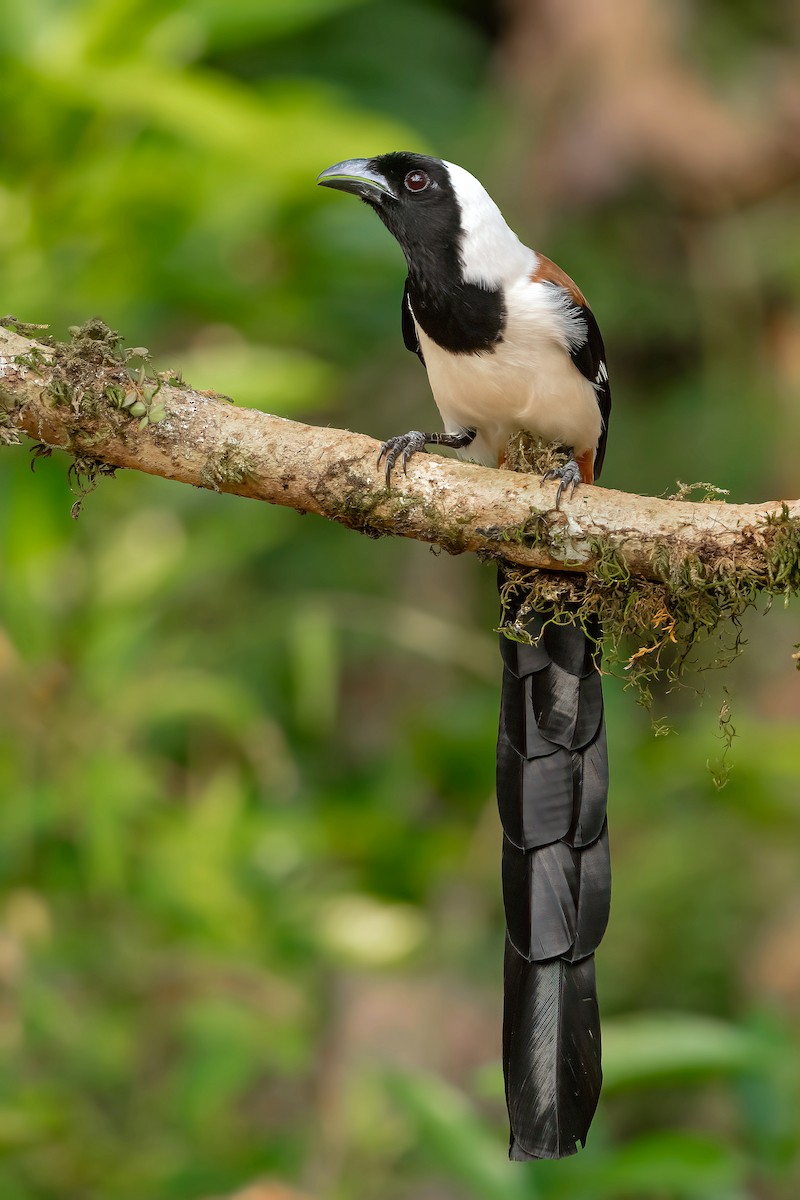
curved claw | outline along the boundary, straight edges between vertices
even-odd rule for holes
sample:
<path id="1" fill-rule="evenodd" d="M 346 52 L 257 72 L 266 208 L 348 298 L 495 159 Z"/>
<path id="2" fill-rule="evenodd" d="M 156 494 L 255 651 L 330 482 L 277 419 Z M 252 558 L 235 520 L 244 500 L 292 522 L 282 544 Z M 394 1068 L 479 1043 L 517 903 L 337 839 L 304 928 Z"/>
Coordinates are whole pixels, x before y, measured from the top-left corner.
<path id="1" fill-rule="evenodd" d="M 399 458 L 401 461 L 404 474 L 407 474 L 407 463 L 414 453 L 425 450 L 426 440 L 426 435 L 420 431 L 412 430 L 405 434 L 393 436 L 382 443 L 377 461 L 379 467 L 384 458 L 386 459 L 385 476 L 387 488 L 391 486 L 391 473 Z"/>
<path id="2" fill-rule="evenodd" d="M 560 481 L 557 489 L 555 507 L 559 508 L 562 495 L 569 489 L 570 499 L 576 488 L 582 480 L 581 470 L 577 460 L 571 459 L 561 467 L 550 470 L 544 474 L 543 480 L 557 479 Z"/>

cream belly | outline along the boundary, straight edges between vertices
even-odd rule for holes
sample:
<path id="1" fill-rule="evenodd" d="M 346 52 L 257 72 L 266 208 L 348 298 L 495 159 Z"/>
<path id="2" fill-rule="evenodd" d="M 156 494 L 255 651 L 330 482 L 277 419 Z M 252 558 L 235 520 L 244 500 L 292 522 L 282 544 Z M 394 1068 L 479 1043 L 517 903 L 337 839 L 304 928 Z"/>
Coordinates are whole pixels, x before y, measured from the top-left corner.
<path id="1" fill-rule="evenodd" d="M 576 456 L 597 447 L 603 425 L 594 385 L 576 368 L 569 354 L 570 343 L 584 336 L 583 322 L 571 315 L 555 289 L 525 281 L 521 287 L 507 292 L 507 321 L 503 339 L 492 352 L 473 354 L 453 354 L 443 350 L 416 325 L 433 395 L 447 432 L 476 429 L 477 437 L 464 455 L 496 466 L 510 436 L 523 429 L 547 441 L 558 441 L 571 448 Z"/>

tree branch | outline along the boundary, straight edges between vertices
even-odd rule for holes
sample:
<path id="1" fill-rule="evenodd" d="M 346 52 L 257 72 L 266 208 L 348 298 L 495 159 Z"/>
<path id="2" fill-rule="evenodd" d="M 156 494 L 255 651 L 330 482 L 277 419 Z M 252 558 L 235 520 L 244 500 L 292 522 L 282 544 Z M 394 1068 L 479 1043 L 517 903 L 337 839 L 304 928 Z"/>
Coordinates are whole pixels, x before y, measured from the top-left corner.
<path id="1" fill-rule="evenodd" d="M 134 377 L 116 336 L 97 321 L 76 332 L 70 345 L 37 342 L 10 328 L 0 328 L 0 435 L 11 442 L 16 432 L 75 456 L 78 472 L 104 465 L 133 469 L 194 485 L 316 513 L 374 537 L 393 533 L 435 544 L 452 553 L 470 551 L 528 567 L 592 574 L 613 560 L 615 570 L 639 580 L 669 581 L 690 561 L 706 576 L 746 572 L 768 587 L 782 566 L 776 558 L 774 531 L 791 529 L 800 538 L 800 501 L 740 505 L 660 499 L 583 486 L 557 513 L 554 508 L 555 483 L 542 484 L 536 476 L 493 470 L 429 455 L 414 457 L 405 476 L 398 470 L 389 491 L 376 464 L 378 444 L 368 437 L 341 430 L 314 427 L 253 410 L 236 408 L 214 394 L 201 393 L 144 368 Z M 153 414 L 149 424 L 131 415 L 136 414 Z"/>

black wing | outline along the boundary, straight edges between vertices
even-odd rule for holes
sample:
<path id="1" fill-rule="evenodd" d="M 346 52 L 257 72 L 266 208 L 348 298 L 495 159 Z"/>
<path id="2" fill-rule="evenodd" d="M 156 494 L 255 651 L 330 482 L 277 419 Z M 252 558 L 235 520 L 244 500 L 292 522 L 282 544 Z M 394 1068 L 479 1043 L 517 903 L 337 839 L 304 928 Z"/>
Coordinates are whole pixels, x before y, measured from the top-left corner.
<path id="1" fill-rule="evenodd" d="M 586 338 L 580 345 L 571 351 L 572 360 L 581 372 L 594 386 L 602 417 L 603 425 L 595 456 L 594 469 L 594 479 L 599 477 L 605 454 L 608 426 L 611 408 L 611 392 L 605 355 L 604 343 L 596 319 L 587 304 L 580 305 L 572 303 L 571 308 L 585 323 L 587 331 Z"/>
<path id="2" fill-rule="evenodd" d="M 424 358 L 420 346 L 410 304 L 409 287 L 409 282 L 406 278 L 403 296 L 401 317 L 404 343 L 407 349 L 416 354 L 424 365 Z"/>

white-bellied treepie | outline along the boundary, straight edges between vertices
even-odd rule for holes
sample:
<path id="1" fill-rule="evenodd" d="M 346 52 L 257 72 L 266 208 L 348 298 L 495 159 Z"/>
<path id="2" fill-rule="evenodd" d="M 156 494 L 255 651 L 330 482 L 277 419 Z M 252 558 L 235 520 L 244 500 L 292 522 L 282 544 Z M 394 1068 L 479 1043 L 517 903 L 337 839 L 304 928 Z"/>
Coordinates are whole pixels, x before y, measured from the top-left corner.
<path id="1" fill-rule="evenodd" d="M 529 611 L 520 598 L 510 616 L 529 635 L 530 643 L 500 638 L 504 663 L 497 761 L 497 793 L 503 829 L 503 887 L 507 926 L 503 1052 L 512 1159 L 556 1158 L 571 1154 L 585 1141 L 601 1087 L 600 1034 L 593 959 L 609 918 L 610 878 L 606 817 L 608 774 L 601 687 L 597 661 L 599 630 L 553 620 L 553 609 Z M 450 446 L 482 462 L 499 465 L 510 436 L 522 430 L 570 449 L 569 462 L 548 475 L 559 480 L 555 506 L 581 482 L 592 483 L 602 466 L 611 401 L 603 343 L 596 321 L 575 283 L 549 259 L 521 244 L 479 181 L 455 164 L 413 153 L 399 152 L 338 163 L 321 173 L 318 183 L 357 195 L 374 209 L 402 247 L 408 270 L 401 309 L 404 342 L 424 363 L 445 433 L 413 431 L 389 438 L 380 448 L 388 485 L 395 465 L 431 444 Z"/>

